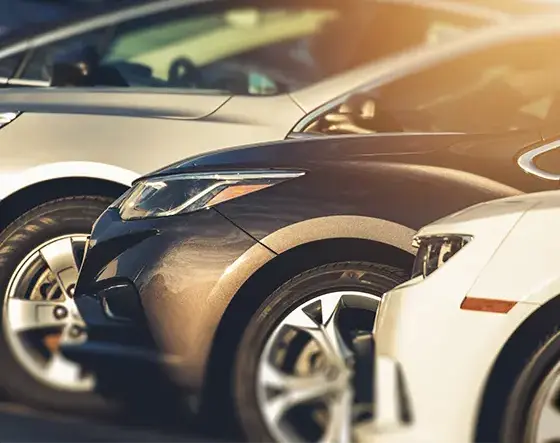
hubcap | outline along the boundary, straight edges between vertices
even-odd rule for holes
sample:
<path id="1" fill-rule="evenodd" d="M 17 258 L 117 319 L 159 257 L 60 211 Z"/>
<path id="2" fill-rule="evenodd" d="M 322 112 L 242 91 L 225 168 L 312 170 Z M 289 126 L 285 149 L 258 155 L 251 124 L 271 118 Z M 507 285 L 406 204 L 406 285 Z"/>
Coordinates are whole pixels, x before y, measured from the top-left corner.
<path id="1" fill-rule="evenodd" d="M 340 291 L 320 295 L 297 307 L 286 316 L 275 329 L 268 340 L 260 357 L 257 378 L 257 398 L 261 413 L 273 437 L 279 442 L 314 441 L 343 443 L 352 441 L 352 425 L 360 419 L 360 405 L 356 403 L 353 383 L 355 355 L 350 344 L 353 337 L 362 330 L 370 334 L 376 310 L 380 302 L 380 297 L 368 293 L 352 291 Z"/>
<path id="2" fill-rule="evenodd" d="M 74 334 L 75 325 L 83 323 L 72 297 L 78 276 L 79 260 L 82 256 L 88 236 L 77 234 L 59 237 L 44 243 L 34 250 L 19 264 L 8 285 L 3 312 L 4 333 L 15 357 L 25 370 L 41 382 L 54 388 L 75 391 L 87 391 L 93 389 L 93 381 L 91 377 L 83 373 L 80 366 L 64 358 L 59 351 L 59 343 Z"/>
<path id="3" fill-rule="evenodd" d="M 528 437 L 527 441 L 534 443 L 560 443 L 560 362 L 549 373 L 539 388 L 529 411 L 528 430 Z"/>

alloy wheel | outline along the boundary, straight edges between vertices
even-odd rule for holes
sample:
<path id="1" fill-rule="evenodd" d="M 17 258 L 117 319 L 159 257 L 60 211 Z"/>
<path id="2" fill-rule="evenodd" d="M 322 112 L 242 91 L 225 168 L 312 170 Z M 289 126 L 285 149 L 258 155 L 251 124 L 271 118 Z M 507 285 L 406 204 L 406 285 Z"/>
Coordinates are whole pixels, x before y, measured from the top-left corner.
<path id="1" fill-rule="evenodd" d="M 528 436 L 527 441 L 533 443 L 560 443 L 560 361 L 549 373 L 540 386 L 530 407 L 528 419 Z"/>
<path id="2" fill-rule="evenodd" d="M 317 296 L 293 309 L 276 327 L 266 343 L 260 357 L 257 375 L 257 398 L 262 416 L 275 440 L 281 442 L 294 441 L 352 442 L 352 428 L 355 423 L 371 416 L 371 404 L 365 405 L 357 400 L 354 384 L 356 353 L 352 347 L 353 338 L 363 333 L 369 335 L 381 297 L 359 291 L 336 291 Z"/>
<path id="3" fill-rule="evenodd" d="M 93 378 L 82 372 L 80 366 L 66 359 L 59 351 L 59 343 L 67 338 L 73 338 L 81 334 L 83 322 L 72 298 L 78 275 L 80 261 L 83 256 L 88 235 L 80 234 L 62 236 L 43 243 L 24 258 L 17 268 L 9 282 L 3 308 L 3 326 L 6 339 L 16 359 L 28 373 L 46 385 L 59 389 L 81 392 L 93 390 Z"/>

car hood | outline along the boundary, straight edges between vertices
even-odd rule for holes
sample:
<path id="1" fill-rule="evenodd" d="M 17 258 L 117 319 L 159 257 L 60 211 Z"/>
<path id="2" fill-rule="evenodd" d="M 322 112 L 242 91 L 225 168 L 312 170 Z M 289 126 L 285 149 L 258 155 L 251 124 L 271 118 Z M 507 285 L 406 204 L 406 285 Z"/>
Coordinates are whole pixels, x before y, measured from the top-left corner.
<path id="1" fill-rule="evenodd" d="M 183 119 L 197 119 L 207 116 L 229 99 L 229 95 L 222 95 L 214 91 L 197 91 L 193 94 L 183 90 L 158 88 L 145 89 L 139 88 L 27 88 L 23 89 L 0 91 L 0 112 L 30 112 L 111 115 Z"/>
<path id="2" fill-rule="evenodd" d="M 376 134 L 365 136 L 311 136 L 303 138 L 224 149 L 201 155 L 188 158 L 153 172 L 149 176 L 165 175 L 206 170 L 220 170 L 248 168 L 312 168 L 320 164 L 335 162 L 361 161 L 377 157 L 400 155 L 415 154 L 441 149 L 468 138 L 476 138 L 476 136 L 446 133 L 444 134 Z"/>

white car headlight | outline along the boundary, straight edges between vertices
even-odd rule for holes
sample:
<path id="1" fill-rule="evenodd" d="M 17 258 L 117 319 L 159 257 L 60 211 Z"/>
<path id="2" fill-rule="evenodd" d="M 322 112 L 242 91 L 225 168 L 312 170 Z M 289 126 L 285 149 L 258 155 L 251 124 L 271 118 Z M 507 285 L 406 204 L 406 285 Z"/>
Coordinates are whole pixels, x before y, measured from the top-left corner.
<path id="1" fill-rule="evenodd" d="M 412 278 L 422 275 L 424 278 L 436 271 L 438 269 L 472 240 L 473 237 L 468 235 L 452 234 L 448 235 L 440 235 L 421 237 L 415 237 L 413 245 L 419 249 L 413 266 Z"/>
<path id="2" fill-rule="evenodd" d="M 150 178 L 138 182 L 128 191 L 110 206 L 119 210 L 120 217 L 124 220 L 171 216 L 181 213 L 186 213 L 209 207 L 274 185 L 304 175 L 304 171 L 289 171 L 268 170 L 264 171 L 237 171 L 188 173 Z"/>

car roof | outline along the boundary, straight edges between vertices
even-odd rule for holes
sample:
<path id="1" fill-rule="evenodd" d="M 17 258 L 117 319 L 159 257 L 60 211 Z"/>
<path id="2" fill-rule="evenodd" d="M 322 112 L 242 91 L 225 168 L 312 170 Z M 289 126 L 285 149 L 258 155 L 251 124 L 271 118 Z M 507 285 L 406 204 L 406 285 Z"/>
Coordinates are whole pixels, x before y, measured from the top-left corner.
<path id="1" fill-rule="evenodd" d="M 104 16 L 109 16 L 115 13 L 117 14 L 123 10 L 153 2 L 158 0 L 113 0 L 109 10 L 107 7 L 100 9 L 90 7 L 78 10 L 69 15 L 64 15 L 60 18 L 46 21 L 36 21 L 23 23 L 23 25 L 17 28 L 8 30 L 2 34 L 1 47 L 6 47 L 53 30 L 62 28 L 86 21 L 95 17 Z"/>

